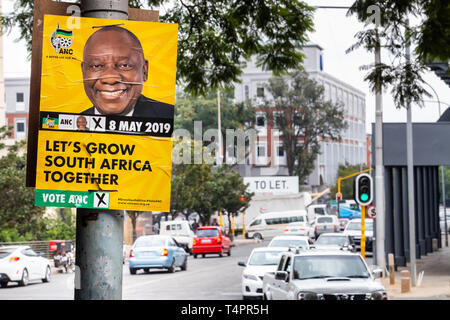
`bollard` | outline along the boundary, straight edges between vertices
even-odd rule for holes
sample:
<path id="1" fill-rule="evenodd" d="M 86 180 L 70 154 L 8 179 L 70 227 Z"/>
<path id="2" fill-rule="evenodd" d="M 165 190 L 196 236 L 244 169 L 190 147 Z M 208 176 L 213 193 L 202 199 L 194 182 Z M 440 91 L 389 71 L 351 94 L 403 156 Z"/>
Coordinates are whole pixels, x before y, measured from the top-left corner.
<path id="1" fill-rule="evenodd" d="M 401 293 L 405 293 L 410 291 L 411 289 L 411 280 L 410 273 L 408 270 L 404 270 L 402 271 L 401 272 Z"/>
<path id="2" fill-rule="evenodd" d="M 390 285 L 394 285 L 395 283 L 395 269 L 394 258 L 394 254 L 390 253 L 389 255 L 388 253 L 388 269 L 389 273 Z"/>
<path id="3" fill-rule="evenodd" d="M 432 249 L 433 253 L 434 251 L 438 251 L 438 239 L 434 238 L 432 240 Z"/>

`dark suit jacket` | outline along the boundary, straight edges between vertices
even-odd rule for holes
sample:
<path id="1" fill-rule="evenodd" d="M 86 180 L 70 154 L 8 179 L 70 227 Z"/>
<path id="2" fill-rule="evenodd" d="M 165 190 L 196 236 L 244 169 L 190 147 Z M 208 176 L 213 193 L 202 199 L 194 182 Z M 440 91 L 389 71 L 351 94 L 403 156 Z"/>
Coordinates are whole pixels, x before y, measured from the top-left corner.
<path id="1" fill-rule="evenodd" d="M 134 109 L 132 116 L 134 117 L 157 118 L 163 118 L 174 119 L 174 106 L 169 104 L 150 99 L 142 95 L 140 95 Z M 80 113 L 87 115 L 95 115 L 95 107 L 92 107 Z"/>

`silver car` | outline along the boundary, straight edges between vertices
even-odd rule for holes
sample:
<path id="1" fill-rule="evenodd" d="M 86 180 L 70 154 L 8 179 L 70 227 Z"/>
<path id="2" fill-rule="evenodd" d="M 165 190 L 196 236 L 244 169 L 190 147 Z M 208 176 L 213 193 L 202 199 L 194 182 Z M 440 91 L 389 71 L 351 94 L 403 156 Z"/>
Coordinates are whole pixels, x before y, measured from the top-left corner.
<path id="1" fill-rule="evenodd" d="M 320 234 L 325 233 L 334 232 L 338 232 L 340 231 L 339 222 L 337 216 L 331 215 L 323 215 L 325 216 L 320 216 L 315 219 L 311 226 L 314 228 L 314 236 L 316 240 L 318 238 Z"/>

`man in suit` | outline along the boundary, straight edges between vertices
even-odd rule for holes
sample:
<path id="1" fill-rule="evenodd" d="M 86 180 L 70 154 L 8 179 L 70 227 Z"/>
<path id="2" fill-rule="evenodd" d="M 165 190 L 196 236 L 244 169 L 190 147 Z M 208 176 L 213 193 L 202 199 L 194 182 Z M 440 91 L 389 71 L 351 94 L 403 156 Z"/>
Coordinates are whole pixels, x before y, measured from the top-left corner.
<path id="1" fill-rule="evenodd" d="M 83 61 L 81 65 L 85 92 L 94 106 L 81 113 L 90 115 L 101 114 L 109 114 L 126 116 L 156 118 L 174 118 L 174 106 L 150 99 L 142 95 L 143 84 L 148 78 L 148 62 L 144 57 L 143 49 L 139 40 L 133 33 L 126 29 L 118 26 L 106 26 L 93 33 L 86 42 L 83 53 Z"/>

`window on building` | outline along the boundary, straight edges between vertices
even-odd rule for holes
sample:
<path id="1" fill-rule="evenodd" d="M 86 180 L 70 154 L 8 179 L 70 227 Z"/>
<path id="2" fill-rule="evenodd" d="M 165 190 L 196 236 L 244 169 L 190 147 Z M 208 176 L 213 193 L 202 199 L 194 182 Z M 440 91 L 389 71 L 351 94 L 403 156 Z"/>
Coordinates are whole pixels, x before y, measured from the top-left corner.
<path id="1" fill-rule="evenodd" d="M 264 91 L 264 87 L 257 87 L 257 97 L 263 97 L 265 96 Z"/>
<path id="2" fill-rule="evenodd" d="M 260 157 L 265 157 L 266 155 L 266 147 L 263 145 L 258 145 L 257 150 L 257 156 Z"/>
<path id="3" fill-rule="evenodd" d="M 256 126 L 261 127 L 265 127 L 265 116 L 263 115 L 258 115 L 256 119 Z"/>
<path id="4" fill-rule="evenodd" d="M 24 93 L 20 92 L 17 92 L 16 95 L 16 102 L 24 102 Z"/>
<path id="5" fill-rule="evenodd" d="M 278 145 L 277 148 L 277 153 L 278 157 L 284 157 L 285 153 L 283 146 L 284 145 Z"/>
<path id="6" fill-rule="evenodd" d="M 25 124 L 22 122 L 18 122 L 16 128 L 16 132 L 20 133 L 25 132 Z"/>
<path id="7" fill-rule="evenodd" d="M 16 92 L 16 111 L 25 111 L 24 94 L 23 92 Z"/>
<path id="8" fill-rule="evenodd" d="M 245 100 L 249 100 L 250 96 L 249 98 L 249 87 L 250 86 L 246 85 L 244 87 L 244 92 Z"/>

